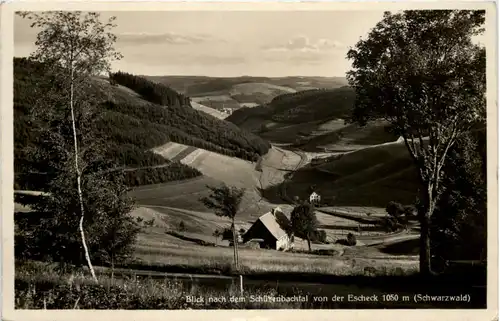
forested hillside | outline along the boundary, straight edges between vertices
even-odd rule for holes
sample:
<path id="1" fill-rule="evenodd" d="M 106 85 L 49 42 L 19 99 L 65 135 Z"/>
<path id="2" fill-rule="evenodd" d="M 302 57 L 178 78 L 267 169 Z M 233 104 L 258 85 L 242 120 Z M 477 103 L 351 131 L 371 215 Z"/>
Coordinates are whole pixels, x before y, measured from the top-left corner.
<path id="1" fill-rule="evenodd" d="M 263 118 L 277 122 L 284 123 L 294 124 L 321 120 L 325 121 L 330 119 L 343 118 L 349 115 L 354 99 L 354 91 L 350 88 L 346 86 L 335 89 L 314 89 L 297 92 L 284 94 L 276 97 L 268 104 L 252 108 L 242 108 L 234 112 L 227 120 L 238 124 L 243 120 L 253 117 Z"/>
<path id="2" fill-rule="evenodd" d="M 181 143 L 248 160 L 254 160 L 268 151 L 270 145 L 259 137 L 241 130 L 233 124 L 219 120 L 207 114 L 193 109 L 186 104 L 187 98 L 164 86 L 151 83 L 143 78 L 121 72 L 112 82 L 125 84 L 149 101 L 137 97 L 118 86 L 114 86 L 103 80 L 93 82 L 90 94 L 96 95 L 102 107 L 102 112 L 97 127 L 106 139 L 106 157 L 116 163 L 116 168 L 128 168 L 126 175 L 129 185 L 138 185 L 190 178 L 201 174 L 196 170 L 180 163 L 171 163 L 160 156 L 153 153 L 149 149 L 171 141 Z M 24 151 L 34 140 L 34 119 L 30 115 L 30 106 L 37 97 L 37 85 L 44 76 L 42 67 L 23 58 L 14 58 L 14 81 L 15 95 L 14 110 L 16 182 L 19 188 L 40 188 L 32 183 L 41 182 L 45 171 L 43 167 L 27 172 L 27 156 Z M 158 166 L 154 171 L 145 171 L 143 167 Z M 143 168 L 133 172 L 129 168 Z M 156 104 L 150 101 L 158 102 L 166 105 Z"/>
<path id="3" fill-rule="evenodd" d="M 119 72 L 115 73 L 110 73 L 109 78 L 112 83 L 117 83 L 133 90 L 142 96 L 146 100 L 155 104 L 167 106 L 173 106 L 177 107 L 182 106 L 190 106 L 190 102 L 189 98 L 164 85 L 152 82 L 144 78 L 135 76 L 131 74 L 123 72 Z"/>

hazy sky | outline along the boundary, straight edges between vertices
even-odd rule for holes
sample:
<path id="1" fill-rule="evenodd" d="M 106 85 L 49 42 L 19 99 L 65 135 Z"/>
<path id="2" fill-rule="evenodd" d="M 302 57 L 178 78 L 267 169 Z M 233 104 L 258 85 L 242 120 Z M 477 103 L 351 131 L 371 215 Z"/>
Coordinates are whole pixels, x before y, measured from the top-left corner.
<path id="1" fill-rule="evenodd" d="M 112 15 L 117 17 L 117 27 L 114 31 L 118 37 L 116 48 L 125 56 L 122 60 L 113 64 L 114 69 L 136 74 L 159 75 L 258 76 L 285 76 L 292 75 L 315 76 L 344 76 L 350 65 L 346 57 L 347 50 L 369 31 L 382 17 L 383 11 L 289 11 L 285 12 L 271 11 L 232 11 L 123 12 L 104 12 L 100 15 L 104 19 Z M 25 56 L 35 49 L 36 30 L 30 29 L 28 21 L 16 16 L 14 30 L 15 56 Z"/>

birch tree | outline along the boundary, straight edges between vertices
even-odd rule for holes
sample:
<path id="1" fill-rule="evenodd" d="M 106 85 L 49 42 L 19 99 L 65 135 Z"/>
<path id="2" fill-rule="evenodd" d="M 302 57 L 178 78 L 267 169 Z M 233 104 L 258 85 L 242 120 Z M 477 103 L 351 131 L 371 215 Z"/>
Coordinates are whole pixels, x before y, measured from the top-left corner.
<path id="1" fill-rule="evenodd" d="M 393 131 L 402 138 L 416 166 L 423 189 L 419 214 L 421 228 L 420 261 L 420 271 L 424 274 L 432 274 L 430 246 L 430 222 L 443 189 L 443 169 L 450 151 L 459 137 L 484 121 L 486 113 L 486 57 L 485 48 L 474 42 L 474 37 L 483 33 L 484 11 L 452 10 L 415 10 L 393 14 L 386 12 L 380 22 L 348 52 L 347 56 L 352 62 L 352 70 L 347 73 L 350 85 L 355 89 L 356 95 L 351 121 L 363 124 L 375 119 L 386 119 L 391 125 Z"/>
<path id="2" fill-rule="evenodd" d="M 73 152 L 75 177 L 80 208 L 79 230 L 86 261 L 93 278 L 97 283 L 97 278 L 93 268 L 89 251 L 87 244 L 84 226 L 85 218 L 85 209 L 82 188 L 82 173 L 85 166 L 81 160 L 82 149 L 78 142 L 82 139 L 78 131 L 77 106 L 81 107 L 78 114 L 82 119 L 89 115 L 84 108 L 87 93 L 84 89 L 88 87 L 90 77 L 110 72 L 110 61 L 121 58 L 121 56 L 114 48 L 116 37 L 111 31 L 115 26 L 115 17 L 111 17 L 106 23 L 101 22 L 99 13 L 89 12 L 85 13 L 78 11 L 54 11 L 41 13 L 27 12 L 19 12 L 19 16 L 31 20 L 31 27 L 40 30 L 35 43 L 38 49 L 29 58 L 51 68 L 50 71 L 59 81 L 62 97 L 57 97 L 65 101 L 70 112 L 73 142 Z"/>

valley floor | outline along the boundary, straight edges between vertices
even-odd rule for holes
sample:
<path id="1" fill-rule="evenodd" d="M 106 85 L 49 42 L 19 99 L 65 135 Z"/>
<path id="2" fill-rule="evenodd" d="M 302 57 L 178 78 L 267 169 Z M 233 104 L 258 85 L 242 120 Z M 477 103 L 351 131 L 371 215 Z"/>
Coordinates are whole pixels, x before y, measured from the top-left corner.
<path id="1" fill-rule="evenodd" d="M 155 219 L 154 226 L 145 228 L 139 237 L 136 254 L 136 258 L 146 266 L 173 266 L 196 267 L 205 270 L 218 270 L 221 265 L 230 266 L 233 259 L 233 250 L 227 242 L 215 238 L 212 234 L 216 229 L 229 226 L 229 221 L 209 212 L 198 200 L 207 194 L 206 186 L 223 182 L 230 185 L 243 186 L 247 188 L 236 222 L 237 228 L 248 229 L 257 218 L 273 208 L 280 207 L 286 214 L 290 213 L 294 206 L 285 200 L 287 195 L 273 195 L 276 197 L 264 197 L 259 193 L 266 188 L 286 182 L 288 174 L 308 164 L 314 154 L 274 147 L 257 164 L 174 143 L 171 143 L 153 150 L 164 157 L 188 163 L 200 170 L 205 176 L 190 180 L 135 188 L 131 195 L 135 197 L 139 206 L 133 214 L 146 220 Z M 240 246 L 240 260 L 245 269 L 254 272 L 310 272 L 337 275 L 363 274 L 366 267 L 387 271 L 390 275 L 395 270 L 408 272 L 415 271 L 418 265 L 418 259 L 415 255 L 415 250 L 417 234 L 412 231 L 402 231 L 392 234 L 388 234 L 376 228 L 361 224 L 364 231 L 359 232 L 360 223 L 352 219 L 336 215 L 335 212 L 365 217 L 368 211 L 376 218 L 384 215 L 385 209 L 369 207 L 318 208 L 317 216 L 321 229 L 327 233 L 328 244 L 313 244 L 313 250 L 330 250 L 331 255 L 308 254 L 307 242 L 299 238 L 295 239 L 294 253 L 260 249 L 251 249 Z M 358 243 L 356 247 L 347 247 L 334 242 L 346 237 L 348 232 L 357 235 Z M 403 252 L 394 254 L 385 250 L 386 246 L 399 242 L 410 242 Z M 184 228 L 180 230 L 181 221 Z"/>

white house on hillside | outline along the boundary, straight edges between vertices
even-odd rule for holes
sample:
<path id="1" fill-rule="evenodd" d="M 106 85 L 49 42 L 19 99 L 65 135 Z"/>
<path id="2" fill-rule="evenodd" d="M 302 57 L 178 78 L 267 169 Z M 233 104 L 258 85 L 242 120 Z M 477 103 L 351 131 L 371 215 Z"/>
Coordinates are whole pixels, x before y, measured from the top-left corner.
<path id="1" fill-rule="evenodd" d="M 319 204 L 321 200 L 321 196 L 315 192 L 313 192 L 310 196 L 309 200 L 311 204 Z"/>

